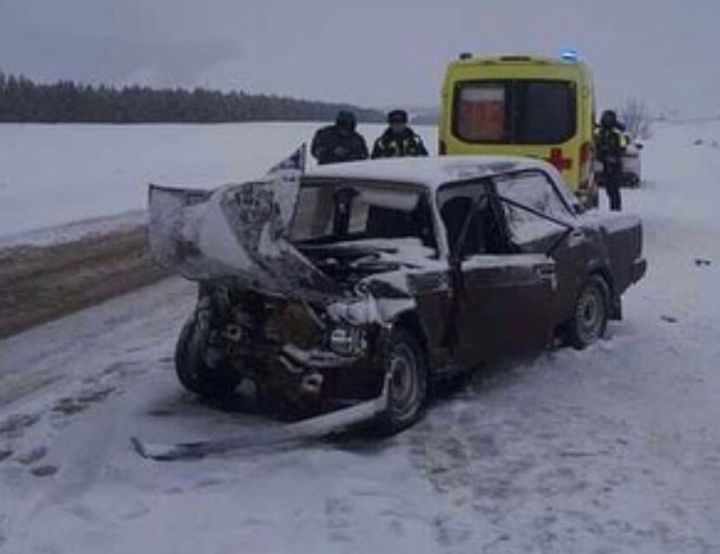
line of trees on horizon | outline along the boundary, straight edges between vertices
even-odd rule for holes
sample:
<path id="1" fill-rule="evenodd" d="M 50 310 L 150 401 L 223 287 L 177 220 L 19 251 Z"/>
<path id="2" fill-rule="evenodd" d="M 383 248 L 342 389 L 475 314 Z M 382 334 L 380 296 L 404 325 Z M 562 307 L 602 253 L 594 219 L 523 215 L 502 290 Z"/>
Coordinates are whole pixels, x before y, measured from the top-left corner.
<path id="1" fill-rule="evenodd" d="M 225 92 L 202 88 L 189 89 L 155 89 L 143 86 L 127 86 L 120 88 L 102 85 L 95 86 L 62 80 L 52 84 L 37 83 L 23 76 L 7 75 L 0 71 L 0 122 L 79 123 L 206 123 L 264 121 L 332 121 L 340 109 L 353 111 L 361 122 L 384 122 L 384 115 L 378 110 L 361 108 L 347 104 L 324 102 L 261 94 L 248 94 L 241 91 Z"/>

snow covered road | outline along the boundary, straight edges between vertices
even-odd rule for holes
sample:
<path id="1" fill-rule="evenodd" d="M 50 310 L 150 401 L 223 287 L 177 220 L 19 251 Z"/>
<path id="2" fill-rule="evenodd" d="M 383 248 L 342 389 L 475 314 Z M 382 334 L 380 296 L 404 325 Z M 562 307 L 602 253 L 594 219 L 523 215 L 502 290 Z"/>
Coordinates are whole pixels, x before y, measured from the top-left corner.
<path id="1" fill-rule="evenodd" d="M 129 435 L 168 440 L 228 435 L 242 425 L 260 434 L 277 425 L 257 416 L 220 410 L 203 404 L 179 389 L 172 372 L 172 348 L 179 328 L 193 301 L 194 287 L 177 280 L 167 281 L 0 342 L 0 552 L 17 553 L 266 553 L 302 552 L 613 553 L 720 553 L 720 217 L 720 150 L 710 144 L 720 133 L 720 125 L 662 126 L 645 152 L 647 186 L 626 193 L 626 205 L 644 217 L 649 272 L 645 279 L 625 295 L 625 320 L 611 325 L 608 339 L 582 353 L 567 348 L 548 352 L 531 361 L 505 363 L 436 402 L 423 422 L 406 432 L 381 442 L 361 438 L 235 453 L 190 462 L 160 463 L 140 459 L 130 448 Z"/>

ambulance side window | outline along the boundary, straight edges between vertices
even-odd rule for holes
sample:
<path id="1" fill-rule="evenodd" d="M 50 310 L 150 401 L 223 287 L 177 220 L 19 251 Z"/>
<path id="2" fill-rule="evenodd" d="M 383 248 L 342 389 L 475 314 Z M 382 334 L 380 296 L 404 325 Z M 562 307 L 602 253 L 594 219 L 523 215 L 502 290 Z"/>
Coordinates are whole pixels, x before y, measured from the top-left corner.
<path id="1" fill-rule="evenodd" d="M 575 133 L 575 83 L 530 81 L 517 88 L 518 102 L 524 117 L 518 118 L 517 127 L 517 143 L 536 144 L 542 143 L 553 144 L 562 142 Z"/>
<path id="2" fill-rule="evenodd" d="M 457 94 L 456 121 L 456 131 L 459 136 L 473 142 L 502 142 L 508 133 L 506 128 L 508 119 L 506 115 L 507 105 L 507 92 L 505 84 L 498 82 L 478 82 L 466 84 L 460 87 Z"/>

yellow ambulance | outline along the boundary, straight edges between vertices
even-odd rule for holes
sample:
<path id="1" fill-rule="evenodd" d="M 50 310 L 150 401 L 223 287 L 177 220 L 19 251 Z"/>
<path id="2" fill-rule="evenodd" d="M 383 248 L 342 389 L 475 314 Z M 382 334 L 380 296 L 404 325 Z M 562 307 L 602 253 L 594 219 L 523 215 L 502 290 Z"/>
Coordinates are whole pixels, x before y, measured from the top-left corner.
<path id="1" fill-rule="evenodd" d="M 439 130 L 439 154 L 446 155 L 484 154 L 517 155 L 545 159 L 557 168 L 585 206 L 597 206 L 598 195 L 593 173 L 593 131 L 595 104 L 592 75 L 587 65 L 578 59 L 574 52 L 566 52 L 559 58 L 527 56 L 474 57 L 466 53 L 448 65 L 442 91 L 442 109 Z"/>

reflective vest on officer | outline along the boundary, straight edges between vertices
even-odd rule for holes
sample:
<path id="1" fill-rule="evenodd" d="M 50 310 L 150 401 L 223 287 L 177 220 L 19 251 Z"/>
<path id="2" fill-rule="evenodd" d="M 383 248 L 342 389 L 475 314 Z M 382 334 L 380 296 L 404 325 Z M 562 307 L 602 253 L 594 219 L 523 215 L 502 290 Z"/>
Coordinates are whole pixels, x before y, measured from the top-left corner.
<path id="1" fill-rule="evenodd" d="M 595 132 L 595 141 L 598 158 L 601 162 L 614 162 L 619 163 L 628 144 L 627 138 L 625 134 L 620 128 L 614 126 L 609 128 L 599 127 Z"/>
<path id="2" fill-rule="evenodd" d="M 399 136 L 386 132 L 375 141 L 372 153 L 372 158 L 404 157 L 421 156 L 427 156 L 428 154 L 420 137 L 409 129 L 406 132 Z"/>

